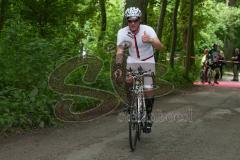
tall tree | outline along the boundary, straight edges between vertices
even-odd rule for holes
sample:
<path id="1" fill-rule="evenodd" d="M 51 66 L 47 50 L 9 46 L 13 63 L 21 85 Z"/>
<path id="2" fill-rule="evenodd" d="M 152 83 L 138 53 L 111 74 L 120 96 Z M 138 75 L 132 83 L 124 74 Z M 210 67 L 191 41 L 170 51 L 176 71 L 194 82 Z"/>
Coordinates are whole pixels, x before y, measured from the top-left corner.
<path id="1" fill-rule="evenodd" d="M 160 14 L 157 25 L 157 30 L 156 28 L 157 32 L 157 35 L 161 42 L 163 29 L 165 16 L 166 14 L 166 10 L 168 2 L 167 0 L 163 0 L 162 3 L 161 7 Z M 157 51 L 153 54 L 155 54 L 156 63 L 158 61 L 159 57 L 159 51 Z"/>
<path id="2" fill-rule="evenodd" d="M 227 0 L 228 7 L 229 6 L 236 6 L 236 2 L 238 1 L 235 0 Z"/>
<path id="3" fill-rule="evenodd" d="M 107 1 L 103 0 L 99 0 L 100 11 L 101 17 L 101 30 L 98 40 L 101 41 L 104 37 L 106 29 L 107 22 L 106 13 L 106 9 L 105 2 Z"/>
<path id="4" fill-rule="evenodd" d="M 234 53 L 235 43 L 234 44 L 235 40 L 235 36 L 234 31 L 235 29 L 232 27 L 229 28 L 229 33 L 232 34 L 231 36 L 227 35 L 225 35 L 224 40 L 224 51 L 225 53 L 229 53 L 231 54 L 227 54 L 226 57 L 226 58 L 230 58 L 232 57 L 232 53 Z M 236 0 L 226 0 L 226 5 L 230 7 L 236 7 L 237 3 L 236 5 Z"/>
<path id="5" fill-rule="evenodd" d="M 182 0 L 181 3 L 180 12 L 181 22 L 181 26 L 182 42 L 182 46 L 184 51 L 186 52 L 187 48 L 187 43 L 188 27 L 188 21 L 189 17 L 188 19 L 189 11 L 189 1 Z"/>
<path id="6" fill-rule="evenodd" d="M 6 17 L 6 15 L 8 4 L 9 1 L 7 0 L 1 0 L 1 5 L 0 3 L 1 7 L 0 5 L 1 9 L 0 14 L 0 31 L 2 31 Z"/>
<path id="7" fill-rule="evenodd" d="M 157 34 L 159 39 L 161 40 L 162 36 L 163 27 L 166 11 L 166 10 L 168 2 L 167 0 L 163 0 L 162 3 L 160 13 L 160 15 L 157 26 Z"/>
<path id="8" fill-rule="evenodd" d="M 172 19 L 173 26 L 173 31 L 172 44 L 170 58 L 170 65 L 173 69 L 174 65 L 174 59 L 176 47 L 177 37 L 177 15 L 179 6 L 180 0 L 176 0 L 174 9 L 173 20 Z"/>
<path id="9" fill-rule="evenodd" d="M 185 69 L 185 75 L 187 79 L 189 77 L 189 73 L 191 68 L 191 47 L 193 46 L 190 46 L 194 43 L 191 41 L 193 41 L 192 37 L 193 38 L 192 32 L 193 33 L 192 23 L 193 19 L 194 7 L 194 0 L 190 0 L 189 18 L 188 23 L 188 29 L 187 44 L 186 60 Z"/>
<path id="10" fill-rule="evenodd" d="M 52 33 L 53 29 L 60 29 L 60 27 L 63 31 L 65 30 L 67 25 L 71 23 L 74 19 L 74 21 L 78 21 L 80 26 L 84 25 L 86 20 L 93 16 L 95 13 L 96 5 L 98 1 L 98 0 L 85 1 L 69 0 L 64 1 L 60 0 L 21 0 L 22 2 L 21 12 L 21 16 L 23 19 L 28 21 L 33 25 L 38 27 L 40 35 L 44 37 L 48 36 Z"/>

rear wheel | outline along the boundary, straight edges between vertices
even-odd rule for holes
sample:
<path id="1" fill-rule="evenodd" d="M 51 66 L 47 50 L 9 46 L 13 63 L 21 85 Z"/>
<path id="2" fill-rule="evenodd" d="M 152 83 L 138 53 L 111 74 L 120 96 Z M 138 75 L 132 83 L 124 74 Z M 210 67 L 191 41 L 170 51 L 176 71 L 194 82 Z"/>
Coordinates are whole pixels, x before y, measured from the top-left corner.
<path id="1" fill-rule="evenodd" d="M 200 75 L 200 79 L 203 84 L 205 81 L 204 71 L 202 70 L 201 69 Z"/>

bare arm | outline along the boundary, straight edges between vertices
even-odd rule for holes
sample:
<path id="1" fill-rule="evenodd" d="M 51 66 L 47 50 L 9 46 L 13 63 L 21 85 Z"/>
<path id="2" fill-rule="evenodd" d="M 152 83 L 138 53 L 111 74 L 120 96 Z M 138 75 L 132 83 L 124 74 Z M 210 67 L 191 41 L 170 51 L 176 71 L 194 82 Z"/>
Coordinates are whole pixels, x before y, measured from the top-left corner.
<path id="1" fill-rule="evenodd" d="M 115 63 L 118 64 L 122 64 L 123 62 L 123 48 L 119 47 L 117 47 L 116 58 L 116 59 Z"/>
<path id="2" fill-rule="evenodd" d="M 117 78 L 122 76 L 122 70 L 121 69 L 123 61 L 123 48 L 119 47 L 117 47 L 116 57 L 115 64 L 116 69 L 115 67 L 116 70 L 114 72 L 115 77 L 117 80 Z"/>
<path id="3" fill-rule="evenodd" d="M 158 38 L 150 38 L 149 42 L 151 43 L 154 48 L 161 51 L 162 49 L 163 51 L 164 46 L 163 45 Z"/>

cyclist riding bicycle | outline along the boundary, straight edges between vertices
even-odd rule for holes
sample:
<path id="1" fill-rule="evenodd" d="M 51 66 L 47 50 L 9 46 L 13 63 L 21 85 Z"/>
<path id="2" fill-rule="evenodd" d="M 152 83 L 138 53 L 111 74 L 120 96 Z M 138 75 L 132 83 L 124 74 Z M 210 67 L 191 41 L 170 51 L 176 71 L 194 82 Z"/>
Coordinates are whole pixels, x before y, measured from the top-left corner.
<path id="1" fill-rule="evenodd" d="M 214 76 L 213 74 L 214 82 L 214 83 L 218 84 L 218 80 L 220 75 L 219 71 L 220 69 L 220 63 L 219 59 L 220 57 L 220 53 L 219 48 L 217 44 L 214 44 L 212 49 L 209 52 L 206 58 L 208 63 L 208 65 L 213 72 L 214 70 Z M 209 83 L 211 83 L 210 80 Z M 211 78 L 210 76 L 209 78 Z"/>
<path id="2" fill-rule="evenodd" d="M 139 8 L 131 7 L 126 9 L 125 13 L 125 17 L 129 25 L 119 30 L 117 36 L 117 41 L 116 64 L 116 69 L 114 73 L 115 77 L 119 77 L 123 75 L 123 71 L 121 70 L 123 62 L 124 46 L 127 42 L 129 55 L 128 54 L 126 70 L 137 70 L 140 65 L 145 72 L 151 70 L 151 72 L 155 73 L 155 62 L 153 48 L 157 49 L 159 50 L 163 48 L 163 45 L 158 38 L 153 28 L 149 26 L 141 24 L 140 19 L 142 14 Z M 153 87 L 153 79 L 150 77 L 144 77 L 145 100 L 147 111 L 148 118 L 151 119 L 151 115 L 152 109 L 154 102 L 154 98 L 152 93 Z M 131 88 L 132 80 L 131 76 L 127 76 L 126 79 L 127 92 L 127 96 L 130 96 L 129 92 L 129 88 Z M 149 121 L 149 127 L 151 130 L 152 121 Z"/>
<path id="3" fill-rule="evenodd" d="M 205 49 L 204 50 L 203 56 L 201 60 L 201 69 L 202 67 L 200 76 L 202 83 L 207 82 L 207 77 L 208 79 L 207 75 L 208 69 L 209 69 L 207 61 L 207 56 L 209 52 L 209 50 L 207 48 Z"/>
<path id="4" fill-rule="evenodd" d="M 240 64 L 240 53 L 239 48 L 236 48 L 234 52 L 234 54 L 232 58 L 233 62 L 233 80 L 231 81 L 239 81 L 238 74 L 239 76 Z"/>

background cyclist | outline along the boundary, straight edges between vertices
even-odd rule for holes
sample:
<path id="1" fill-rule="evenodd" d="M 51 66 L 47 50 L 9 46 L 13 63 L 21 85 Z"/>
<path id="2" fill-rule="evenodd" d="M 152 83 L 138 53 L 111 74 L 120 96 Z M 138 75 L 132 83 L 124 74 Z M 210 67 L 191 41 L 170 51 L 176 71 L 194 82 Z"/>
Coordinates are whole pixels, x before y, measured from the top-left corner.
<path id="1" fill-rule="evenodd" d="M 203 56 L 201 60 L 201 65 L 204 76 L 205 77 L 201 77 L 204 78 L 202 80 L 203 84 L 205 82 L 207 82 L 207 74 L 208 70 L 207 55 L 209 54 L 209 50 L 207 48 L 205 49 L 204 50 Z"/>
<path id="2" fill-rule="evenodd" d="M 239 77 L 238 79 L 240 67 L 240 53 L 239 48 L 236 48 L 234 52 L 234 54 L 232 58 L 233 62 L 233 80 L 231 81 L 239 81 Z"/>
<path id="3" fill-rule="evenodd" d="M 125 13 L 125 17 L 128 25 L 118 31 L 117 38 L 116 64 L 116 69 L 114 73 L 115 77 L 124 75 L 121 69 L 123 62 L 124 47 L 127 42 L 128 46 L 128 50 L 129 54 L 127 60 L 127 69 L 131 68 L 132 70 L 136 70 L 140 66 L 146 71 L 152 70 L 151 72 L 155 73 L 155 62 L 153 48 L 157 49 L 159 50 L 163 48 L 163 45 L 158 38 L 153 28 L 149 26 L 141 24 L 141 20 L 140 18 L 142 14 L 139 8 L 131 7 L 126 9 Z M 153 85 L 153 81 L 151 77 L 144 77 L 144 83 L 146 103 L 148 118 L 151 119 L 151 115 L 152 109 L 154 102 L 154 98 L 152 94 Z M 131 77 L 127 77 L 126 82 L 126 86 L 131 86 L 131 81 L 132 83 Z M 150 121 L 148 125 L 149 133 L 151 130 L 151 126 L 152 122 Z"/>
<path id="4" fill-rule="evenodd" d="M 214 71 L 213 73 L 214 83 L 218 84 L 218 80 L 220 75 L 219 70 L 220 65 L 219 63 L 220 53 L 219 48 L 217 44 L 214 44 L 212 49 L 210 50 L 208 56 L 207 54 L 207 59 L 209 67 Z M 211 83 L 210 81 L 208 82 Z M 210 77 L 208 78 L 210 79 Z"/>

